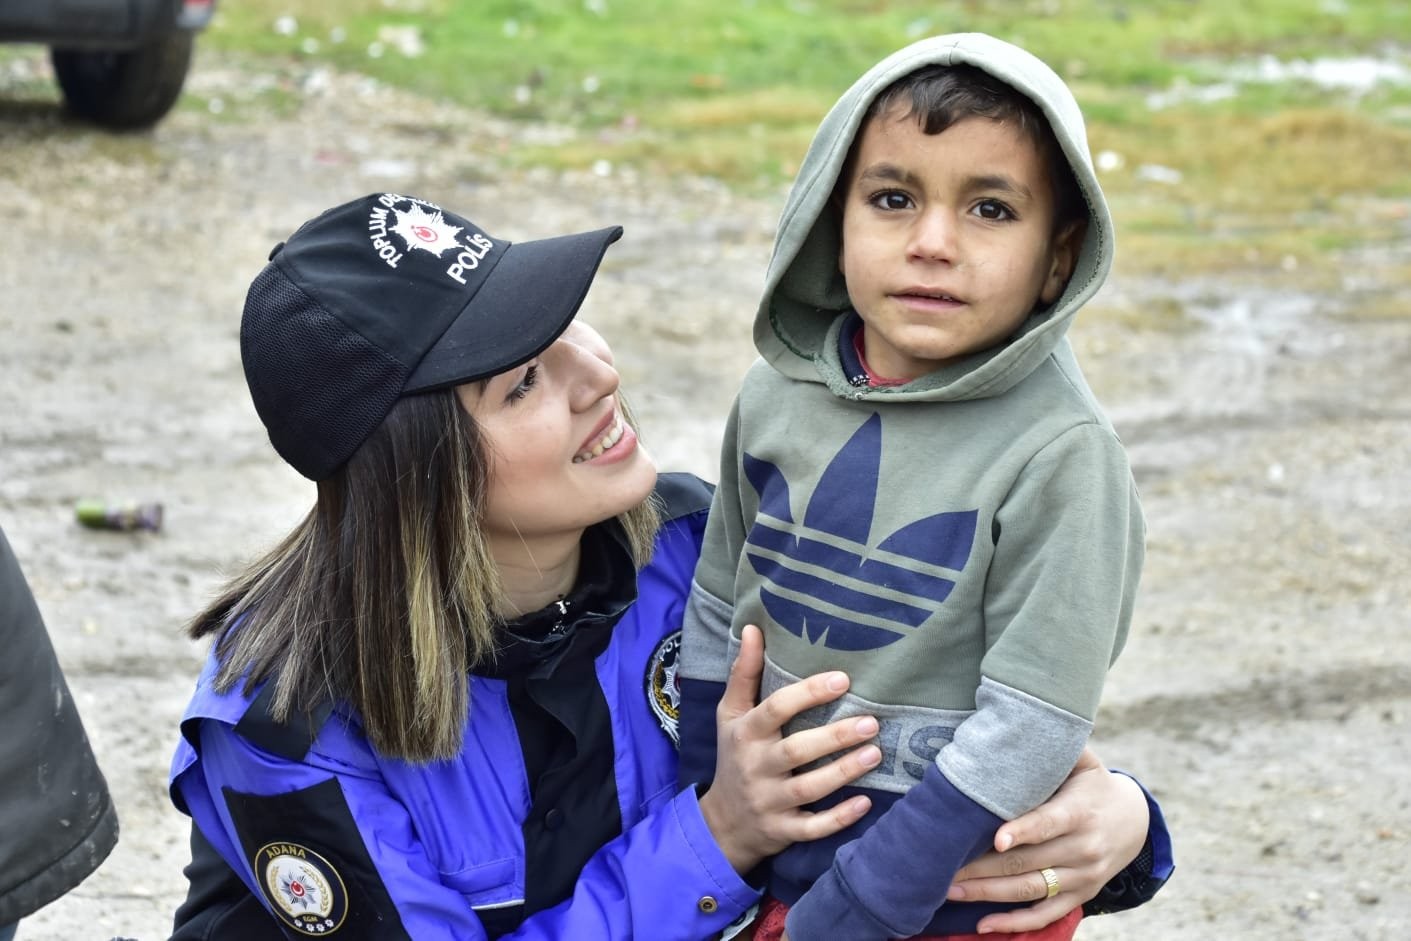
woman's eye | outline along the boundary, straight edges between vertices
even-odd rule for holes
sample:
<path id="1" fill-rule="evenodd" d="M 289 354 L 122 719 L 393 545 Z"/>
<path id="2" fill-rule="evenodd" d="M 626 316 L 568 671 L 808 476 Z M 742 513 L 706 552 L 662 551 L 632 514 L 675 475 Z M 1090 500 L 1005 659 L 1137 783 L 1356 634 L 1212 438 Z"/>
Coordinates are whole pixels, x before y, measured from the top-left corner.
<path id="1" fill-rule="evenodd" d="M 986 199 L 978 203 L 974 210 L 975 214 L 984 219 L 995 221 L 1001 221 L 1015 218 L 1013 213 L 1004 203 L 991 199 Z"/>
<path id="2" fill-rule="evenodd" d="M 537 382 L 538 376 L 538 364 L 531 364 L 527 369 L 523 378 L 509 393 L 508 400 L 512 403 L 524 399 Z"/>
<path id="3" fill-rule="evenodd" d="M 907 194 L 897 191 L 885 191 L 873 195 L 868 202 L 880 209 L 891 211 L 904 210 L 911 207 L 912 201 Z"/>

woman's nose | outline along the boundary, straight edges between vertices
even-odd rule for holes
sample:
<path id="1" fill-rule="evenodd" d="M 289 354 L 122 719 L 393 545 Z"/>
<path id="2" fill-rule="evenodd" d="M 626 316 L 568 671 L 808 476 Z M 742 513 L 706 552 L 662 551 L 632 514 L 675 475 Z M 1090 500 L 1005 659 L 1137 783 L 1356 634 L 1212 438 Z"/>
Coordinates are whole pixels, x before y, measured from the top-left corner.
<path id="1" fill-rule="evenodd" d="M 587 410 L 603 399 L 616 393 L 620 385 L 620 375 L 610 361 L 604 358 L 593 348 L 569 343 L 565 354 L 569 356 L 572 379 L 572 405 L 577 410 Z"/>

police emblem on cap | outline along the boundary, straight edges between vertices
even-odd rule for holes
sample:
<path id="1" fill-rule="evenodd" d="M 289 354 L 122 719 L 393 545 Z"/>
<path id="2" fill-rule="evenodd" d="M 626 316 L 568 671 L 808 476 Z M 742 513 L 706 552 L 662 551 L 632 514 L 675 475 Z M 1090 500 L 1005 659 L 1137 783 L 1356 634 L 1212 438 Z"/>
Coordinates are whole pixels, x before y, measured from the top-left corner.
<path id="1" fill-rule="evenodd" d="M 326 936 L 337 932 L 346 918 L 348 911 L 348 896 L 343 881 L 331 863 L 319 854 L 299 844 L 284 842 L 276 842 L 264 845 L 256 855 L 255 867 L 262 890 L 280 920 L 300 935 L 312 937 Z"/>
<path id="2" fill-rule="evenodd" d="M 456 253 L 444 274 L 464 287 L 468 273 L 478 268 L 482 259 L 495 248 L 493 240 L 467 222 L 456 217 L 464 225 L 452 225 L 439 205 L 414 197 L 384 192 L 370 209 L 367 227 L 370 246 L 388 267 L 397 269 L 408 253 L 414 255 L 419 251 L 440 259 L 447 251 Z"/>
<path id="3" fill-rule="evenodd" d="M 649 661 L 646 676 L 646 691 L 651 709 L 660 726 L 675 746 L 679 747 L 679 717 L 681 700 L 678 677 L 678 666 L 682 634 L 679 630 L 664 639 L 655 649 Z"/>

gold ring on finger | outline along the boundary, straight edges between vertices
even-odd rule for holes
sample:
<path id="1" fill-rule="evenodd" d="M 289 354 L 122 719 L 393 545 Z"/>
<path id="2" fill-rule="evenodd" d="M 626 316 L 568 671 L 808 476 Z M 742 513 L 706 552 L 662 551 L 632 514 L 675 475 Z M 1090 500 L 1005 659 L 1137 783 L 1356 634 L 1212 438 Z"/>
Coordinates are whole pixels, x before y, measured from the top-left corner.
<path id="1" fill-rule="evenodd" d="M 1051 898 L 1058 894 L 1060 890 L 1060 884 L 1056 872 L 1051 868 L 1046 867 L 1038 871 L 1045 881 L 1047 888 L 1046 898 Z"/>

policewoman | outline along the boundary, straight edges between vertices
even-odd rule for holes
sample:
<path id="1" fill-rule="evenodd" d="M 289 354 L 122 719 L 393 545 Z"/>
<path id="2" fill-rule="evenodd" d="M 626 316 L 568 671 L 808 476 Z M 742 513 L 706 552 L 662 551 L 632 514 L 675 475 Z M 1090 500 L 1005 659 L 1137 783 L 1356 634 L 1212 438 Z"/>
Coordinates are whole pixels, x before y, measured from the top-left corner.
<path id="1" fill-rule="evenodd" d="M 854 718 L 780 738 L 788 718 L 843 694 L 848 678 L 835 672 L 807 678 L 755 705 L 762 649 L 745 644 L 720 711 L 720 764 L 709 792 L 676 791 L 676 657 L 680 623 L 711 494 L 695 477 L 659 474 L 636 437 L 606 342 L 574 317 L 618 228 L 512 244 L 423 199 L 376 193 L 323 212 L 276 248 L 248 292 L 240 333 L 243 366 L 254 404 L 280 457 L 318 485 L 315 506 L 281 543 L 235 578 L 189 628 L 213 646 L 184 717 L 171 773 L 172 800 L 194 819 L 190 895 L 176 918 L 175 937 L 393 939 L 708 939 L 744 918 L 760 895 L 745 875 L 784 845 L 834 834 L 867 811 L 862 797 L 817 814 L 800 809 L 862 774 L 880 758 L 872 720 Z M 1145 804 L 1129 815 L 1104 815 L 1104 855 L 1073 859 L 1096 889 L 1139 851 L 1148 829 Z M 977 882 L 1025 898 L 1011 876 Z M 842 760 L 805 769 L 825 754 L 852 749 Z"/>

